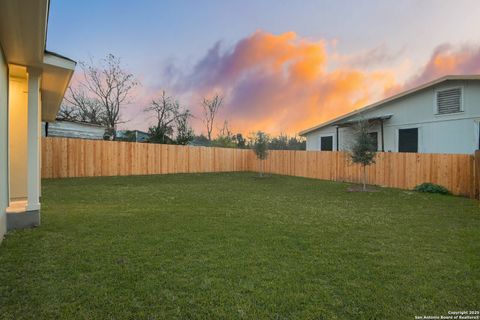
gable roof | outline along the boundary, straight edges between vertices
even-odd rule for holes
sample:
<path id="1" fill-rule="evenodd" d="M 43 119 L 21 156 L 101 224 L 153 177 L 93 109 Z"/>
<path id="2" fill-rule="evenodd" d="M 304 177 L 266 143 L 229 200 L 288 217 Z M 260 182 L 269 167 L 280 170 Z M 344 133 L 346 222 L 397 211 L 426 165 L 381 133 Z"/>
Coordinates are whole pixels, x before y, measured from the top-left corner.
<path id="1" fill-rule="evenodd" d="M 301 136 L 305 136 L 307 134 L 329 125 L 334 124 L 339 121 L 344 119 L 358 114 L 365 111 L 374 109 L 382 107 L 386 103 L 394 101 L 417 92 L 450 80 L 480 80 L 480 75 L 447 75 L 442 77 L 410 89 L 384 99 L 374 103 L 358 109 L 352 111 L 348 113 L 322 123 L 318 125 L 302 131 L 298 134 Z"/>

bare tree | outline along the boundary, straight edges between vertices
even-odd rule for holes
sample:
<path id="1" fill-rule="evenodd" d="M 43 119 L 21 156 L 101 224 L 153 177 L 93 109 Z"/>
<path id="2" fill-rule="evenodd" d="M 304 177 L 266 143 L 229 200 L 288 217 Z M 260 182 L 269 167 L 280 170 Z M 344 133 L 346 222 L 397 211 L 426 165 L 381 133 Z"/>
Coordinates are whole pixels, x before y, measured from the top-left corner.
<path id="1" fill-rule="evenodd" d="M 101 124 L 103 120 L 104 115 L 104 111 L 100 102 L 96 99 L 87 96 L 84 90 L 81 86 L 76 88 L 70 86 L 64 99 L 65 105 L 61 107 L 66 113 L 70 110 L 74 111 L 75 115 L 74 120 L 96 124 Z"/>
<path id="2" fill-rule="evenodd" d="M 129 73 L 122 68 L 120 59 L 112 54 L 108 54 L 105 58 L 101 60 L 98 66 L 92 61 L 80 64 L 83 71 L 84 79 L 80 84 L 89 91 L 89 96 L 97 101 L 103 110 L 102 119 L 102 123 L 106 125 L 111 134 L 115 137 L 115 131 L 118 124 L 122 123 L 120 115 L 121 107 L 130 102 L 131 94 L 132 89 L 139 84 L 134 78 L 133 74 Z"/>
<path id="3" fill-rule="evenodd" d="M 206 127 L 208 140 L 211 141 L 211 137 L 216 115 L 221 107 L 223 102 L 223 98 L 216 93 L 213 98 L 209 99 L 210 98 L 204 98 L 202 103 L 203 111 L 203 121 Z"/>
<path id="4" fill-rule="evenodd" d="M 228 121 L 226 120 L 225 119 L 223 126 L 219 131 L 220 136 L 232 137 L 232 132 L 229 127 Z"/>
<path id="5" fill-rule="evenodd" d="M 172 140 L 172 135 L 174 131 L 174 128 L 180 118 L 184 120 L 184 124 L 187 125 L 187 120 L 191 115 L 188 109 L 183 110 L 180 105 L 179 102 L 172 97 L 167 95 L 165 91 L 162 91 L 162 95 L 157 99 L 152 100 L 152 102 L 149 106 L 145 108 L 145 112 L 153 113 L 155 118 L 156 124 L 148 129 L 151 136 L 152 141 L 160 143 L 166 143 Z"/>
<path id="6" fill-rule="evenodd" d="M 76 109 L 70 105 L 62 104 L 60 109 L 58 113 L 56 118 L 57 120 L 68 121 L 76 121 L 78 118 L 78 114 Z"/>

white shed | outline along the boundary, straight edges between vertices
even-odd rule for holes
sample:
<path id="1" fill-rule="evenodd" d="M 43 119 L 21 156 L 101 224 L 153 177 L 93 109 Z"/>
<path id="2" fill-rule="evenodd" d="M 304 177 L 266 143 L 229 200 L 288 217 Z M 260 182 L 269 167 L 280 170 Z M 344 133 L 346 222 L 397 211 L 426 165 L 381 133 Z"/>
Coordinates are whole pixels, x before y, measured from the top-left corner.
<path id="1" fill-rule="evenodd" d="M 103 140 L 106 128 L 106 127 L 100 125 L 82 122 L 72 121 L 62 121 L 58 120 L 54 122 L 42 122 L 42 136 L 54 137 L 58 137 L 77 138 L 84 139 Z"/>

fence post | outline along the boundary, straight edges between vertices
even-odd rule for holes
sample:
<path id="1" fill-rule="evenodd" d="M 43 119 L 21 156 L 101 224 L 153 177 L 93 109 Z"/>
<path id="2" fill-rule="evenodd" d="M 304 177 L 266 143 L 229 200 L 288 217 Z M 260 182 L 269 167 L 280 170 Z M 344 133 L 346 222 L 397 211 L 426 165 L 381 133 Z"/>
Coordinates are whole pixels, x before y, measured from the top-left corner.
<path id="1" fill-rule="evenodd" d="M 474 198 L 476 199 L 480 199 L 480 150 L 476 150 L 474 156 Z"/>

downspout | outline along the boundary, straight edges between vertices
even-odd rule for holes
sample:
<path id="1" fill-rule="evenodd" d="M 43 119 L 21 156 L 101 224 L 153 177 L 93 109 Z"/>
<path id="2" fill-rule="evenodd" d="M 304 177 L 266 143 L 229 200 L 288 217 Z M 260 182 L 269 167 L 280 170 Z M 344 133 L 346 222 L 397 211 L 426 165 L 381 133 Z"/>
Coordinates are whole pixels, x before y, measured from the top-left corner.
<path id="1" fill-rule="evenodd" d="M 339 128 L 340 127 L 336 126 L 336 151 L 339 151 Z"/>

